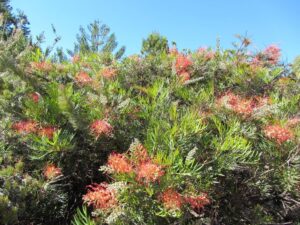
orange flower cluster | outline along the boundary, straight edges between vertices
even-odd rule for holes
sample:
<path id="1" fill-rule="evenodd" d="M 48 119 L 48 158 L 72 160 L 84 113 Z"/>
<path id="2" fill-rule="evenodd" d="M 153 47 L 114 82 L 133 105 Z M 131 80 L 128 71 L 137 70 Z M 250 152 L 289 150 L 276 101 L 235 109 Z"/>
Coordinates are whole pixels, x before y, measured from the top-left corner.
<path id="1" fill-rule="evenodd" d="M 107 121 L 103 120 L 96 120 L 91 124 L 90 129 L 91 133 L 97 138 L 102 135 L 108 136 L 109 135 L 112 133 L 113 128 Z"/>
<path id="2" fill-rule="evenodd" d="M 204 206 L 210 204 L 210 200 L 208 199 L 207 194 L 203 193 L 201 195 L 197 196 L 187 196 L 186 195 L 185 200 L 193 209 L 198 210 L 202 209 Z"/>
<path id="3" fill-rule="evenodd" d="M 12 129 L 14 129 L 17 133 L 22 134 L 26 134 L 33 133 L 37 131 L 37 127 L 38 125 L 35 121 L 29 120 L 25 121 L 21 121 L 17 122 L 12 125 Z"/>
<path id="4" fill-rule="evenodd" d="M 101 73 L 104 78 L 110 79 L 116 76 L 116 74 L 117 70 L 109 67 L 106 67 L 102 69 Z"/>
<path id="5" fill-rule="evenodd" d="M 88 186 L 89 188 L 88 192 L 83 197 L 83 201 L 89 205 L 92 205 L 94 208 L 99 209 L 106 210 L 110 209 L 115 206 L 116 206 L 117 202 L 116 194 L 114 190 L 110 188 L 108 184 L 106 183 L 102 183 L 100 184 L 96 184 Z"/>
<path id="6" fill-rule="evenodd" d="M 44 175 L 46 178 L 46 179 L 50 180 L 61 175 L 62 174 L 61 169 L 57 167 L 53 164 L 48 164 L 44 169 Z"/>
<path id="7" fill-rule="evenodd" d="M 217 100 L 217 105 L 220 105 L 246 117 L 250 116 L 254 111 L 268 104 L 268 98 L 254 97 L 249 99 L 241 98 L 240 96 L 236 95 L 231 92 L 228 92 L 223 95 Z"/>
<path id="8" fill-rule="evenodd" d="M 52 64 L 48 62 L 43 61 L 41 62 L 33 62 L 31 63 L 31 67 L 35 70 L 39 70 L 44 72 L 48 72 L 52 70 L 53 66 Z"/>
<path id="9" fill-rule="evenodd" d="M 17 122 L 12 125 L 12 129 L 16 131 L 17 133 L 22 134 L 26 134 L 35 133 L 41 136 L 45 136 L 49 138 L 49 139 L 53 138 L 54 133 L 56 130 L 56 128 L 52 126 L 44 126 L 40 127 L 37 122 L 30 120 L 26 120 L 28 121 L 21 121 Z"/>
<path id="10" fill-rule="evenodd" d="M 38 131 L 38 135 L 43 136 L 45 136 L 49 138 L 47 139 L 52 139 L 55 131 L 56 131 L 56 128 L 52 126 L 47 126 L 40 128 Z"/>
<path id="11" fill-rule="evenodd" d="M 93 81 L 93 79 L 85 72 L 80 72 L 75 76 L 75 80 L 77 84 L 82 86 L 85 85 L 91 84 Z"/>
<path id="12" fill-rule="evenodd" d="M 176 191 L 173 189 L 170 188 L 166 190 L 160 195 L 160 199 L 166 209 L 181 209 L 182 205 L 183 205 L 184 201 L 183 197 Z"/>
<path id="13" fill-rule="evenodd" d="M 279 125 L 270 125 L 264 128 L 264 132 L 265 136 L 276 141 L 279 144 L 281 144 L 292 139 L 293 138 L 293 134 L 290 130 Z"/>
<path id="14" fill-rule="evenodd" d="M 109 156 L 107 165 L 115 172 L 118 173 L 131 173 L 133 170 L 133 168 L 129 161 L 124 154 L 113 153 Z"/>
<path id="15" fill-rule="evenodd" d="M 188 59 L 189 58 L 182 54 L 178 54 L 177 58 L 176 59 L 175 66 L 176 72 L 180 79 L 180 80 L 184 82 L 190 79 L 189 68 L 192 64 L 192 61 Z"/>
<path id="16" fill-rule="evenodd" d="M 149 183 L 158 181 L 164 174 L 164 171 L 163 171 L 161 166 L 150 161 L 148 161 L 140 164 L 137 168 L 137 179 L 139 182 L 146 183 L 146 184 Z"/>
<path id="17" fill-rule="evenodd" d="M 33 92 L 32 94 L 31 92 L 29 96 L 30 98 L 33 102 L 38 103 L 40 99 L 40 94 L 37 92 Z"/>
<path id="18" fill-rule="evenodd" d="M 129 173 L 134 172 L 136 176 L 137 181 L 142 183 L 147 184 L 158 181 L 164 174 L 164 172 L 161 165 L 154 163 L 148 155 L 147 151 L 143 145 L 138 144 L 135 148 L 131 156 L 131 161 L 123 154 L 113 153 L 109 156 L 107 165 L 113 172 L 120 173 Z"/>

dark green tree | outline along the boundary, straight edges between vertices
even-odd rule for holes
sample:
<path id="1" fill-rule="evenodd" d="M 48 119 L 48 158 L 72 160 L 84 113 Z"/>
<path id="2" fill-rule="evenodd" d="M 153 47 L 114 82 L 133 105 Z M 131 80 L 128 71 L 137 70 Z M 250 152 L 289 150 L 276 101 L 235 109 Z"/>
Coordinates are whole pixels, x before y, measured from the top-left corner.
<path id="1" fill-rule="evenodd" d="M 166 37 L 163 36 L 158 33 L 152 33 L 146 38 L 148 39 L 144 39 L 142 43 L 142 51 L 141 49 L 142 54 L 149 55 L 156 55 L 160 54 L 164 52 L 167 53 L 169 49 L 168 45 L 168 41 Z"/>
<path id="2" fill-rule="evenodd" d="M 0 0 L 0 21 L 1 19 L 0 28 L 0 34 L 2 38 L 7 39 L 7 37 L 11 35 L 14 30 L 18 28 L 22 30 L 25 36 L 29 36 L 30 31 L 28 27 L 29 23 L 27 18 L 25 14 L 19 10 L 17 14 L 13 14 L 13 9 L 10 4 L 10 0 Z"/>
<path id="3" fill-rule="evenodd" d="M 119 49 L 117 49 L 118 43 L 116 40 L 116 38 L 115 34 L 110 32 L 112 31 L 110 29 L 106 24 L 102 24 L 100 21 L 96 20 L 88 25 L 86 30 L 85 28 L 81 26 L 79 30 L 79 33 L 76 38 L 77 40 L 75 44 L 74 51 L 75 54 L 80 52 L 83 53 L 93 52 L 98 53 L 103 52 L 114 53 L 116 58 L 118 59 L 122 57 L 125 51 L 125 46 L 123 46 Z"/>

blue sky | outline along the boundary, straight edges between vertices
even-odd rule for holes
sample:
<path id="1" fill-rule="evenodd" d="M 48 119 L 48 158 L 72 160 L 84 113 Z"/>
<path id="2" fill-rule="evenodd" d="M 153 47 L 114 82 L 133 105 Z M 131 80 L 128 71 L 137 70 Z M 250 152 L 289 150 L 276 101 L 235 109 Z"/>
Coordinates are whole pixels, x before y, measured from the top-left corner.
<path id="1" fill-rule="evenodd" d="M 63 38 L 58 45 L 72 49 L 79 26 L 88 24 L 97 19 L 110 26 L 117 37 L 119 44 L 127 46 L 126 55 L 140 52 L 142 39 L 152 32 L 158 32 L 167 37 L 169 41 L 175 41 L 179 49 L 186 48 L 194 50 L 202 46 L 215 46 L 217 37 L 221 39 L 222 48 L 230 47 L 232 42 L 236 40 L 234 34 L 247 34 L 255 42 L 255 48 L 263 48 L 269 44 L 277 44 L 283 49 L 283 61 L 292 61 L 296 55 L 300 55 L 300 0 L 294 0 L 180 0 L 71 0 L 10 0 L 14 9 L 21 9 L 28 17 L 31 23 L 30 27 L 33 35 L 37 35 L 44 31 L 47 38 L 45 44 L 51 44 L 54 38 L 51 30 L 51 23 L 55 26 L 58 34 Z"/>

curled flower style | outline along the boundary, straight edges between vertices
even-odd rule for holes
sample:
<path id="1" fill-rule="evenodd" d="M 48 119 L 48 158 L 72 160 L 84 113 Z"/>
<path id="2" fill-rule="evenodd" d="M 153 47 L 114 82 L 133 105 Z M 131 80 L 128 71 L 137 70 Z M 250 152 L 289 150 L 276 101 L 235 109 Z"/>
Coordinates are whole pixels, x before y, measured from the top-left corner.
<path id="1" fill-rule="evenodd" d="M 33 133 L 37 131 L 37 124 L 36 122 L 31 120 L 26 120 L 28 121 L 21 121 L 17 122 L 12 125 L 12 129 L 16 131 L 17 133 L 22 134 L 26 134 Z"/>
<path id="2" fill-rule="evenodd" d="M 114 172 L 119 173 L 129 173 L 133 171 L 132 165 L 131 165 L 129 161 L 125 156 L 124 154 L 113 153 L 109 155 L 108 160 L 108 164 L 107 162 L 108 167 L 110 167 Z"/>
<path id="3" fill-rule="evenodd" d="M 201 195 L 195 196 L 185 196 L 185 202 L 187 202 L 193 209 L 198 210 L 203 209 L 205 205 L 206 205 L 210 204 L 210 200 L 208 198 L 207 194 L 203 193 Z"/>
<path id="4" fill-rule="evenodd" d="M 53 164 L 47 164 L 49 165 L 45 166 L 44 171 L 44 175 L 46 178 L 46 179 L 50 180 L 61 175 L 62 174 L 61 169 L 57 167 Z"/>
<path id="5" fill-rule="evenodd" d="M 176 59 L 175 66 L 175 67 L 177 74 L 181 74 L 187 72 L 188 72 L 189 67 L 192 65 L 192 61 L 186 56 L 182 54 L 179 54 Z"/>
<path id="6" fill-rule="evenodd" d="M 93 81 L 93 79 L 85 72 L 80 72 L 75 76 L 75 80 L 77 84 L 82 86 L 83 85 L 87 85 L 92 83 Z"/>
<path id="7" fill-rule="evenodd" d="M 88 185 L 89 190 L 88 191 L 83 197 L 83 201 L 89 205 L 92 205 L 94 208 L 103 210 L 107 210 L 117 205 L 117 200 L 115 190 L 109 187 L 110 186 L 106 183 L 103 183 L 99 184 Z"/>
<path id="8" fill-rule="evenodd" d="M 293 134 L 290 130 L 279 125 L 268 125 L 270 126 L 266 126 L 263 131 L 264 131 L 265 136 L 269 138 L 270 139 L 274 140 L 279 144 L 281 144 L 292 139 L 293 138 Z"/>
<path id="9" fill-rule="evenodd" d="M 95 136 L 98 137 L 102 135 L 109 136 L 112 132 L 113 128 L 107 121 L 103 120 L 96 120 L 91 124 L 90 129 L 91 133 Z"/>
<path id="10" fill-rule="evenodd" d="M 182 205 L 183 205 L 184 201 L 183 197 L 177 192 L 173 189 L 170 188 L 170 189 L 165 190 L 160 196 L 159 198 L 160 200 L 163 204 L 166 209 L 181 209 Z"/>
<path id="11" fill-rule="evenodd" d="M 138 167 L 136 172 L 137 174 L 137 180 L 140 182 L 146 183 L 147 184 L 153 182 L 159 181 L 159 180 L 164 174 L 164 172 L 161 166 L 150 161 L 146 161 L 148 162 L 141 163 Z"/>

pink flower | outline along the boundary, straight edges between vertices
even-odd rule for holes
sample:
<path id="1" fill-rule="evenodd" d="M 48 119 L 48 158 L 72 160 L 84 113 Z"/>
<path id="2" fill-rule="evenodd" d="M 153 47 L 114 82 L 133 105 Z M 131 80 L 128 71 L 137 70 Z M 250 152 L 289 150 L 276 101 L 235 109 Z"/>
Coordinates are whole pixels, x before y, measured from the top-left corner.
<path id="1" fill-rule="evenodd" d="M 288 120 L 286 125 L 289 127 L 293 127 L 297 126 L 300 122 L 300 117 L 295 117 L 293 118 L 292 118 Z"/>
<path id="2" fill-rule="evenodd" d="M 202 47 L 198 49 L 198 54 L 203 55 L 206 60 L 208 61 L 214 58 L 215 54 L 212 50 L 208 50 L 206 47 Z"/>
<path id="3" fill-rule="evenodd" d="M 281 51 L 279 47 L 275 45 L 271 45 L 267 47 L 263 52 L 264 56 L 265 54 L 266 59 L 269 63 L 273 65 L 277 64 L 279 60 L 281 55 L 281 54 L 280 50 Z"/>
<path id="4" fill-rule="evenodd" d="M 178 74 L 178 76 L 181 82 L 184 83 L 189 80 L 190 80 L 190 74 L 187 72 L 183 72 L 185 73 Z"/>

